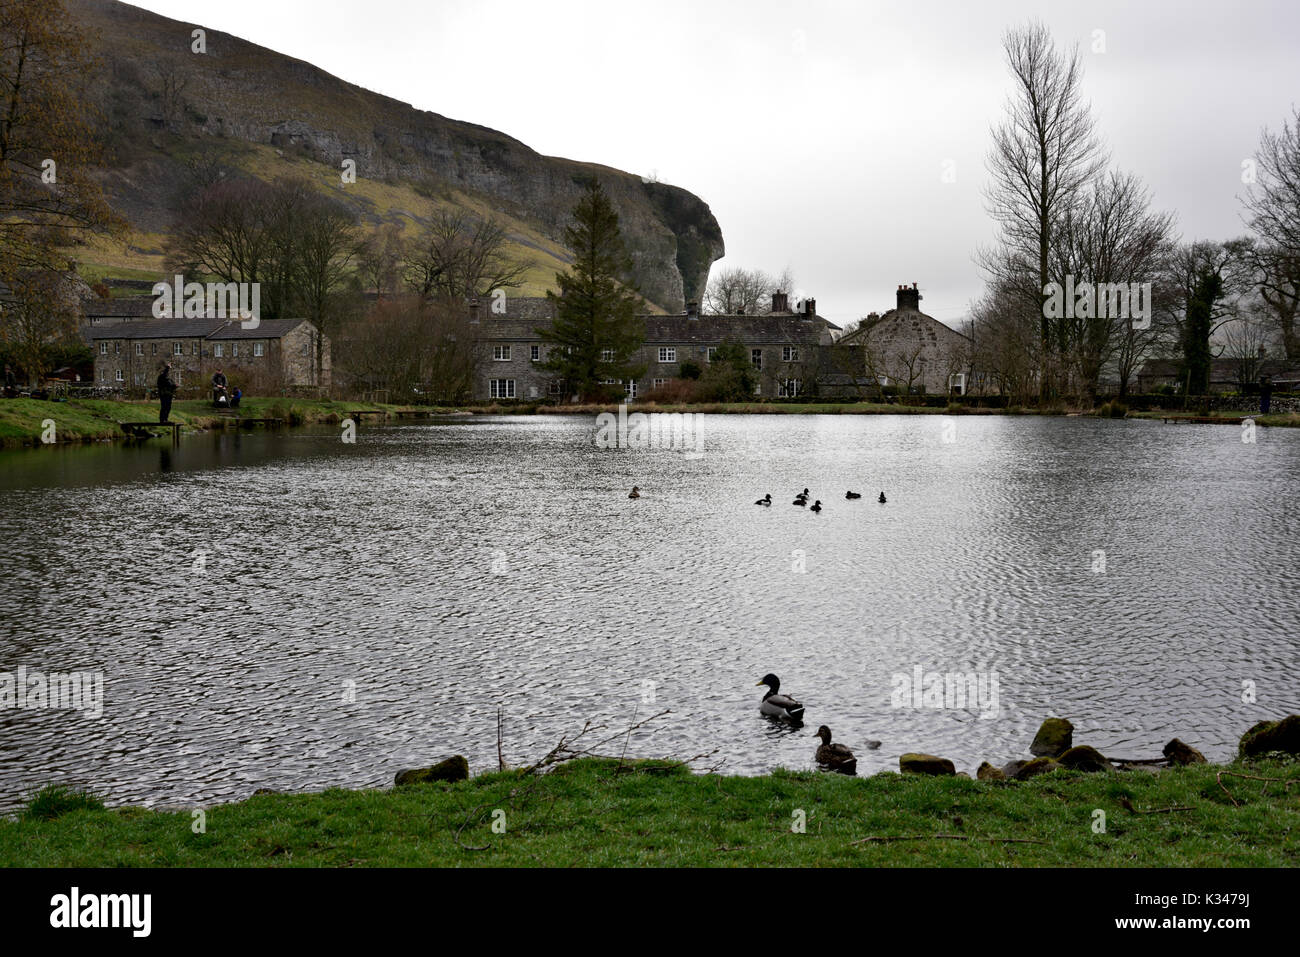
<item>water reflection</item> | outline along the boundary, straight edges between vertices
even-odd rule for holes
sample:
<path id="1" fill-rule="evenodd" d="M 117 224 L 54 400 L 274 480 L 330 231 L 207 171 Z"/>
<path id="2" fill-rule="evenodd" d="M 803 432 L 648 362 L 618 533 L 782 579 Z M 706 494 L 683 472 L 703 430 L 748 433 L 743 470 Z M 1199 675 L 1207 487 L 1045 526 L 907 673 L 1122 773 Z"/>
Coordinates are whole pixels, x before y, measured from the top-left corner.
<path id="1" fill-rule="evenodd" d="M 961 769 L 1021 756 L 1043 715 L 1070 716 L 1078 739 L 1112 752 L 1147 756 L 1177 735 L 1215 759 L 1230 757 L 1238 735 L 1256 719 L 1300 710 L 1294 671 L 1300 637 L 1294 545 L 1300 525 L 1294 504 L 1300 432 L 1262 429 L 1250 447 L 1232 429 L 1072 419 L 960 418 L 955 443 L 945 443 L 936 418 L 832 417 L 709 417 L 703 456 L 595 449 L 593 421 L 560 417 L 490 418 L 362 430 L 350 446 L 332 429 L 213 433 L 166 443 L 0 452 L 0 669 L 102 670 L 106 710 L 98 722 L 61 710 L 0 710 L 0 805 L 13 806 L 23 790 L 56 779 L 95 787 L 116 802 L 209 803 L 255 790 L 385 786 L 398 769 L 460 751 L 476 771 L 496 766 L 496 708 L 503 708 L 507 759 L 534 760 L 589 719 L 614 731 L 646 716 L 645 681 L 668 715 L 631 734 L 627 753 L 684 757 L 717 749 L 732 774 L 814 765 L 809 729 L 826 722 L 857 755 L 859 775 L 895 767 L 902 751 L 950 756 Z M 999 673 L 999 709 L 893 707 L 893 676 L 924 671 Z M 753 678 L 775 671 L 808 709 L 803 730 L 761 717 Z M 820 516 L 785 504 L 806 485 L 825 505 Z M 766 491 L 779 503 L 767 510 L 751 504 Z M 1243 700 L 1243 681 L 1259 689 L 1254 704 Z"/>

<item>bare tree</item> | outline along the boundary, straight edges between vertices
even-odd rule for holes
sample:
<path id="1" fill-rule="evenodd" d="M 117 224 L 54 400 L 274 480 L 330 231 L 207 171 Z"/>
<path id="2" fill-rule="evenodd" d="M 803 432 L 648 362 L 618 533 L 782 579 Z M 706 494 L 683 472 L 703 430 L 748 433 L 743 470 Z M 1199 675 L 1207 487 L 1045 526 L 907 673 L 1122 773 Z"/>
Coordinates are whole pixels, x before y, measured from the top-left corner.
<path id="1" fill-rule="evenodd" d="M 986 192 L 987 208 L 999 225 L 1000 250 L 981 256 L 982 264 L 995 282 L 1002 284 L 1002 296 L 1024 286 L 1024 282 L 1008 283 L 1007 265 L 1032 271 L 1037 291 L 1033 298 L 1039 307 L 1040 395 L 1045 398 L 1050 395 L 1067 347 L 1065 328 L 1048 320 L 1043 308 L 1045 288 L 1053 279 L 1051 261 L 1055 227 L 1104 168 L 1107 157 L 1095 133 L 1093 116 L 1081 96 L 1082 67 L 1077 47 L 1059 53 L 1046 25 L 1034 20 L 1025 27 L 1007 31 L 1002 42 L 1015 85 L 1007 106 L 1007 119 L 993 131 L 993 146 L 988 163 L 993 182 Z"/>
<path id="2" fill-rule="evenodd" d="M 406 254 L 400 227 L 395 224 L 387 224 L 363 240 L 358 252 L 357 267 L 365 289 L 373 289 L 381 302 L 387 294 L 393 294 L 396 288 L 402 262 Z"/>
<path id="3" fill-rule="evenodd" d="M 474 219 L 462 210 L 439 212 L 417 239 L 408 246 L 402 262 L 405 281 L 425 302 L 438 298 L 461 300 L 489 295 L 494 289 L 511 289 L 522 285 L 528 266 L 508 255 L 509 238 L 503 226 L 489 219 Z"/>

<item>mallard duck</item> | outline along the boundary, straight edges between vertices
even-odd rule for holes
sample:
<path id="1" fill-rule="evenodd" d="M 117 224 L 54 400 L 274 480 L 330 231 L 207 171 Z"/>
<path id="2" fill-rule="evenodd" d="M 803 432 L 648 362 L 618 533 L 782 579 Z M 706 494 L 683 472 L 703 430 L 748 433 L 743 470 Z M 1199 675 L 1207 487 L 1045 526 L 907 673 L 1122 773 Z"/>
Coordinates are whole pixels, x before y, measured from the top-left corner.
<path id="1" fill-rule="evenodd" d="M 822 744 L 817 748 L 815 756 L 818 763 L 837 772 L 851 775 L 856 773 L 856 759 L 849 748 L 841 744 L 832 744 L 832 732 L 824 725 L 819 727 L 815 736 L 821 738 Z"/>
<path id="2" fill-rule="evenodd" d="M 850 500 L 855 499 L 859 499 L 862 497 L 860 493 L 858 493 L 851 491 L 846 491 L 845 498 Z"/>
<path id="3" fill-rule="evenodd" d="M 877 501 L 882 504 L 886 503 L 886 498 L 885 494 L 882 490 Z"/>
<path id="4" fill-rule="evenodd" d="M 640 497 L 639 488 L 638 486 L 634 486 L 628 496 L 629 499 L 636 499 Z"/>
<path id="5" fill-rule="evenodd" d="M 772 502 L 770 493 L 768 493 L 761 499 L 757 500 L 754 504 L 764 506 L 770 506 Z"/>
<path id="6" fill-rule="evenodd" d="M 810 510 L 814 512 L 821 512 L 822 508 L 820 501 L 821 500 L 817 500 L 811 508 Z"/>
<path id="7" fill-rule="evenodd" d="M 765 714 L 785 719 L 797 723 L 801 723 L 804 712 L 804 706 L 790 696 L 779 694 L 780 682 L 779 677 L 769 673 L 758 682 L 756 686 L 766 686 L 770 689 L 764 696 L 760 706 L 760 711 Z"/>

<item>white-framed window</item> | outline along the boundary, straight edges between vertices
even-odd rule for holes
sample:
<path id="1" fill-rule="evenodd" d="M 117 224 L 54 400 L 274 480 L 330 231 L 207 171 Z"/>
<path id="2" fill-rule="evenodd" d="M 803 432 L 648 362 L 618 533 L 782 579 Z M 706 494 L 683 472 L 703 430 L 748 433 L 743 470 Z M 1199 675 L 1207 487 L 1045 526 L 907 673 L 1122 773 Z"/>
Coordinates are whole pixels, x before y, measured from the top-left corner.
<path id="1" fill-rule="evenodd" d="M 967 387 L 965 373 L 950 374 L 949 381 L 949 390 L 959 395 L 965 395 Z"/>
<path id="2" fill-rule="evenodd" d="M 510 345 L 493 345 L 493 357 L 494 361 L 509 361 L 511 358 L 511 349 Z"/>
<path id="3" fill-rule="evenodd" d="M 156 356 L 158 350 L 158 346 L 156 342 L 151 344 L 151 355 Z"/>
<path id="4" fill-rule="evenodd" d="M 797 379 L 778 380 L 778 396 L 783 397 L 794 397 L 798 395 L 801 385 L 801 380 Z"/>
<path id="5" fill-rule="evenodd" d="M 601 361 L 606 362 L 614 362 L 614 350 L 606 348 L 607 349 L 602 349 L 601 356 Z"/>
<path id="6" fill-rule="evenodd" d="M 143 356 L 143 343 L 136 343 L 135 348 L 135 354 L 138 356 Z"/>
<path id="7" fill-rule="evenodd" d="M 637 394 L 637 382 L 634 380 L 627 380 L 625 387 L 625 392 L 628 398 L 636 398 Z"/>
<path id="8" fill-rule="evenodd" d="M 490 382 L 490 390 L 491 398 L 515 398 L 516 392 L 516 384 L 514 379 L 492 379 Z"/>
<path id="9" fill-rule="evenodd" d="M 121 341 L 114 341 L 114 354 L 120 354 L 121 350 Z"/>
<path id="10" fill-rule="evenodd" d="M 799 361 L 799 351 L 798 347 L 790 346 L 784 346 L 782 352 L 782 360 L 785 362 L 795 362 Z"/>
<path id="11" fill-rule="evenodd" d="M 762 387 L 761 382 L 756 382 L 754 389 L 754 395 L 761 396 L 762 392 Z"/>
<path id="12" fill-rule="evenodd" d="M 256 342 L 253 346 L 254 351 L 253 353 L 254 357 L 259 357 L 264 356 L 264 351 L 265 345 L 261 342 Z"/>
<path id="13" fill-rule="evenodd" d="M 173 356 L 183 356 L 183 343 L 175 342 L 173 344 Z"/>
<path id="14" fill-rule="evenodd" d="M 239 343 L 231 343 L 231 357 L 236 359 L 239 355 Z"/>
<path id="15" fill-rule="evenodd" d="M 711 347 L 706 348 L 706 362 L 712 363 L 718 350 L 718 347 Z"/>
<path id="16" fill-rule="evenodd" d="M 757 369 L 762 369 L 762 350 L 756 348 L 751 350 L 751 364 Z"/>
<path id="17" fill-rule="evenodd" d="M 619 384 L 619 380 L 615 379 L 604 379 L 600 384 L 607 385 L 614 385 Z"/>
<path id="18" fill-rule="evenodd" d="M 667 385 L 669 380 L 665 378 L 654 378 L 652 384 L 652 389 L 660 389 Z"/>
<path id="19" fill-rule="evenodd" d="M 551 379 L 548 384 L 548 395 L 561 395 L 562 380 L 556 379 Z"/>
<path id="20" fill-rule="evenodd" d="M 540 361 L 541 357 L 541 346 L 535 344 L 530 346 L 530 361 L 535 362 Z"/>
<path id="21" fill-rule="evenodd" d="M 676 351 L 675 347 L 660 347 L 658 351 L 658 361 L 661 363 L 672 363 L 677 361 Z"/>
<path id="22" fill-rule="evenodd" d="M 201 353 L 200 342 L 195 341 L 192 346 L 192 354 L 195 356 L 199 356 Z"/>
<path id="23" fill-rule="evenodd" d="M 108 341 L 100 341 L 100 355 L 108 355 Z"/>
<path id="24" fill-rule="evenodd" d="M 224 345 L 221 343 L 215 343 L 213 347 L 213 357 L 220 358 L 224 356 Z"/>
<path id="25" fill-rule="evenodd" d="M 120 382 L 124 382 L 124 375 L 123 370 L 119 368 L 116 370 L 115 377 L 116 381 Z"/>

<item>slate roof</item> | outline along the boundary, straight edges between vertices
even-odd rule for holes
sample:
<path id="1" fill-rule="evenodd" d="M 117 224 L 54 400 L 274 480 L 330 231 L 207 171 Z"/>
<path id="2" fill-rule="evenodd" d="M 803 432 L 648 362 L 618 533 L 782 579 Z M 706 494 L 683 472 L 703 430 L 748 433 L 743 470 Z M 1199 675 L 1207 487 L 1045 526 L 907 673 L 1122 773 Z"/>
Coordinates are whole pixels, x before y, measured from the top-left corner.
<path id="1" fill-rule="evenodd" d="M 91 340 L 106 339 L 167 339 L 198 338 L 228 340 L 281 338 L 306 320 L 296 319 L 263 320 L 254 328 L 244 329 L 238 320 L 222 319 L 150 319 L 89 329 L 86 337 Z"/>
<path id="2" fill-rule="evenodd" d="M 703 315 L 694 320 L 686 316 L 644 315 L 646 344 L 706 345 L 732 340 L 755 345 L 797 345 L 812 346 L 831 343 L 830 329 L 838 331 L 839 327 L 820 317 L 806 319 L 794 314 L 770 315 Z M 489 313 L 480 317 L 478 337 L 493 340 L 542 341 L 535 329 L 544 325 L 553 317 L 549 309 L 531 318 L 492 317 Z M 539 301 L 549 308 L 545 300 Z"/>
<path id="3" fill-rule="evenodd" d="M 154 297 L 128 297 L 113 299 L 92 299 L 83 303 L 82 308 L 83 315 L 88 319 L 105 318 L 119 318 L 144 319 L 153 318 L 153 310 Z"/>

